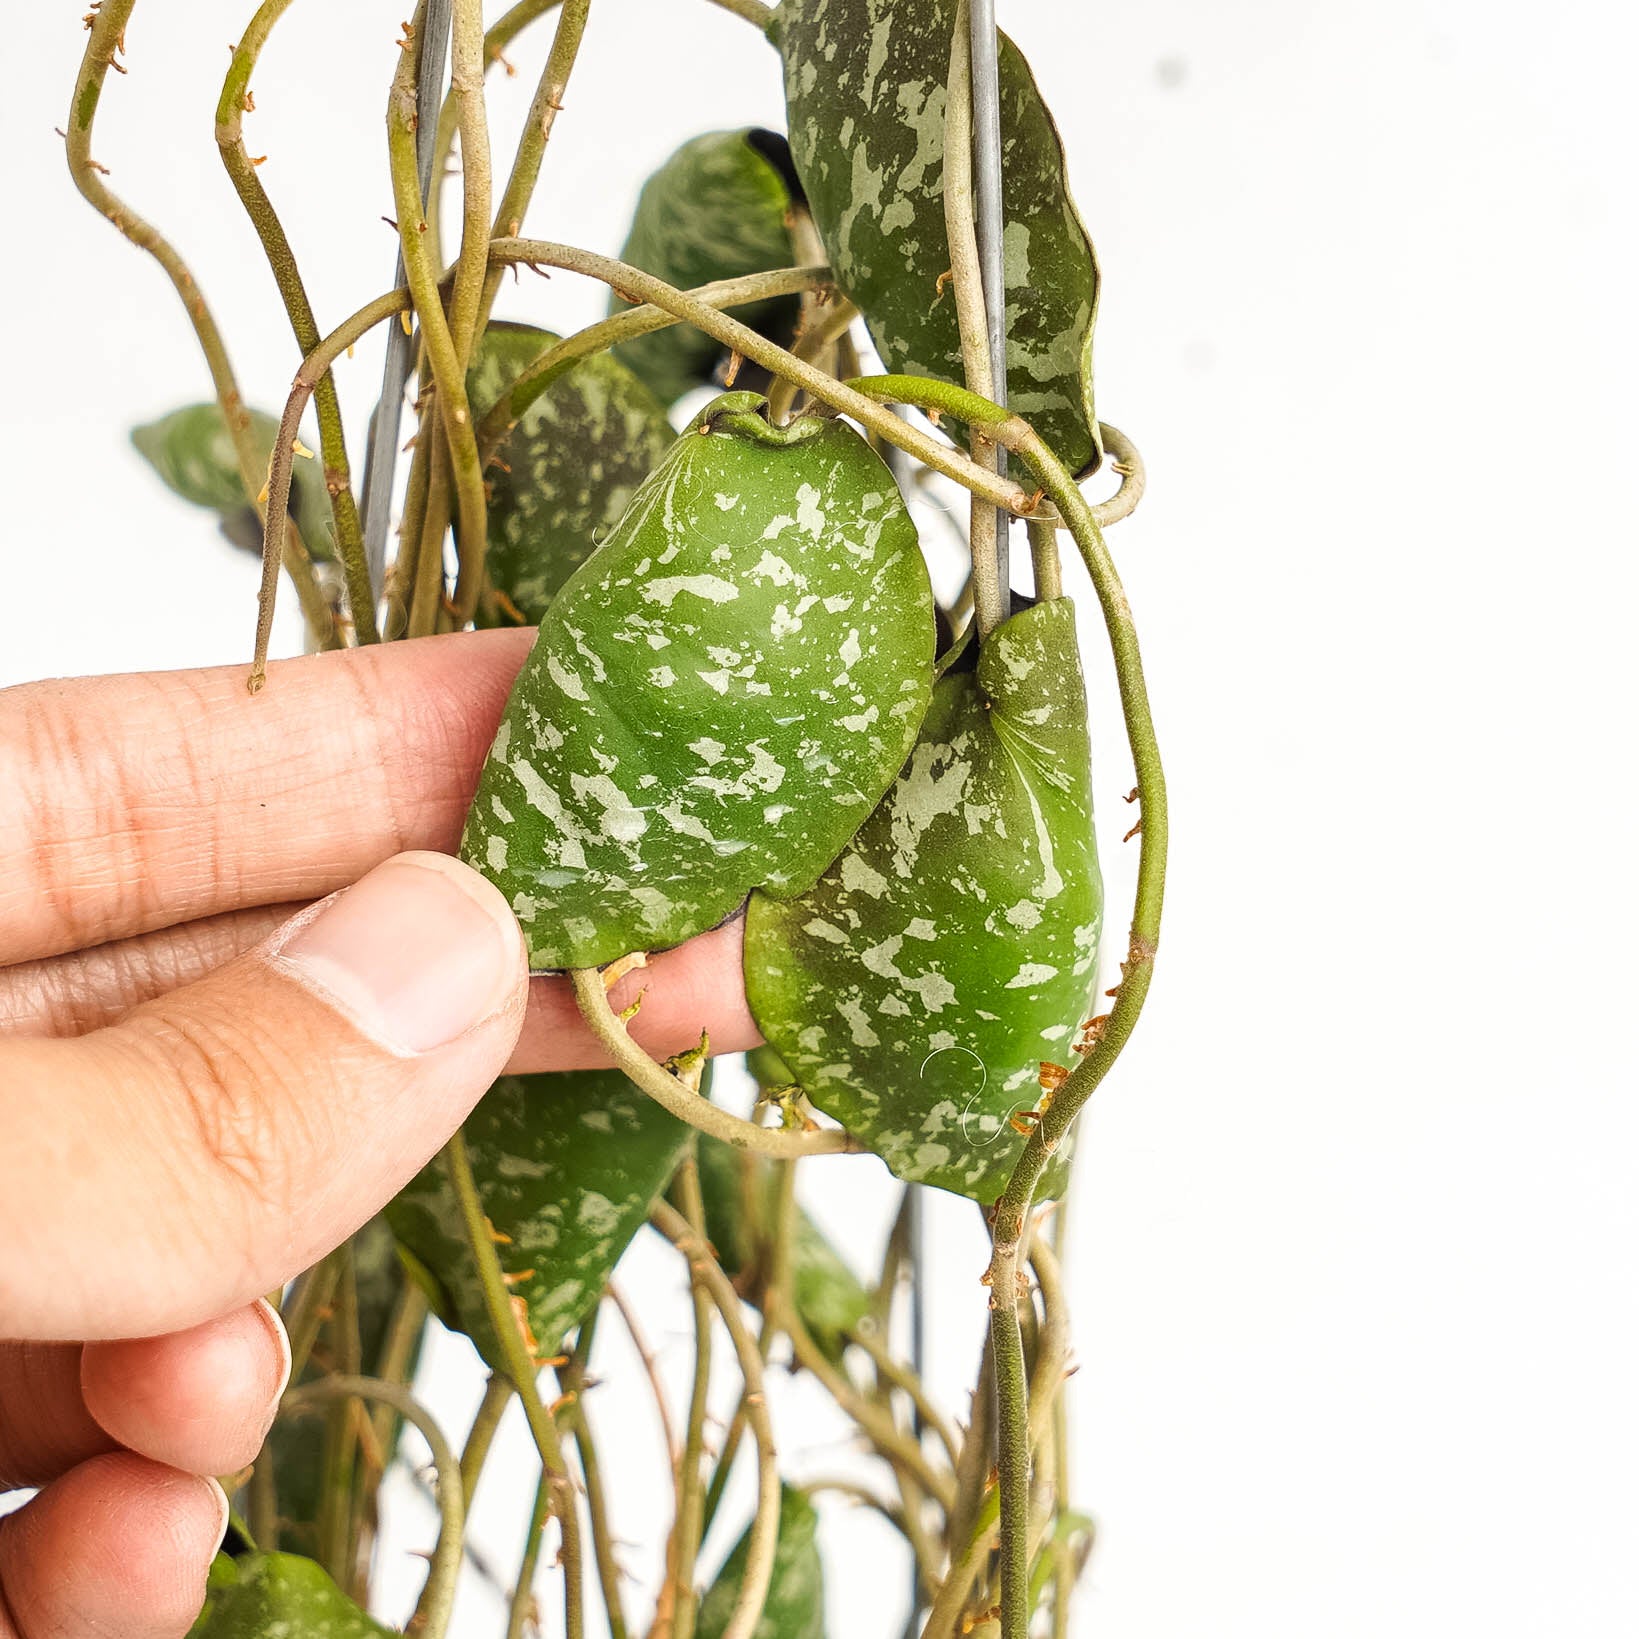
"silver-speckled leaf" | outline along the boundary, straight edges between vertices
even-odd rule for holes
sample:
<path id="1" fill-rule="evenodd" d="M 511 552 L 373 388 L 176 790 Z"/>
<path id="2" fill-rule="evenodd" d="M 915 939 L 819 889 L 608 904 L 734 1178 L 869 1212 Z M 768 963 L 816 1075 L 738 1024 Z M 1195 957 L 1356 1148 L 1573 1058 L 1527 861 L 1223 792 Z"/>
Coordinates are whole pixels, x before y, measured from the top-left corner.
<path id="1" fill-rule="evenodd" d="M 783 903 L 755 895 L 748 911 L 745 948 L 746 992 L 759 1027 L 814 1102 L 880 1153 L 897 1175 L 990 1202 L 1001 1192 L 1024 1141 L 1008 1119 L 1037 1105 L 1041 1061 L 1068 1065 L 1095 986 L 1102 897 L 1091 815 L 1090 749 L 1072 606 L 1063 598 L 1020 611 L 996 629 L 979 653 L 977 671 L 953 671 L 940 680 L 911 761 L 888 796 L 813 890 Z M 1043 1197 L 1061 1184 L 1050 1172 Z"/>
<path id="2" fill-rule="evenodd" d="M 464 1129 L 473 1175 L 488 1218 L 502 1236 L 496 1249 L 513 1297 L 523 1301 L 538 1352 L 549 1356 L 595 1304 L 622 1252 L 643 1223 L 674 1170 L 691 1131 L 616 1071 L 579 1071 L 501 1078 L 470 1115 Z M 441 1159 L 434 1159 L 384 1210 L 416 1273 L 430 1277 L 433 1304 L 445 1323 L 466 1333 L 494 1368 L 505 1369 L 487 1314 L 455 1196 Z"/>
<path id="3" fill-rule="evenodd" d="M 639 486 L 675 438 L 660 401 L 627 367 L 605 353 L 580 361 L 535 398 L 499 449 L 500 462 L 489 470 L 487 562 L 491 586 L 503 594 L 528 624 L 537 624 L 560 587 L 620 518 Z M 559 338 L 549 332 L 522 324 L 496 323 L 489 325 L 468 376 L 468 394 L 478 414 L 497 401 L 522 370 Z"/>
<path id="4" fill-rule="evenodd" d="M 204 1608 L 189 1634 L 189 1639 L 392 1639 L 395 1631 L 373 1620 L 340 1590 L 325 1570 L 312 1560 L 285 1553 L 253 1553 L 237 1559 L 219 1553 L 210 1570 Z"/>
<path id="5" fill-rule="evenodd" d="M 132 429 L 131 441 L 170 490 L 194 505 L 216 512 L 224 535 L 235 544 L 261 554 L 262 528 L 243 488 L 234 444 L 215 400 L 183 407 L 153 422 Z M 333 517 L 323 475 L 315 460 L 298 458 L 293 467 L 291 510 L 305 545 L 314 558 L 326 562 L 335 556 Z M 247 411 L 261 469 L 265 469 L 278 435 L 279 421 L 273 416 L 255 409 Z"/>
<path id="6" fill-rule="evenodd" d="M 792 266 L 793 256 L 787 223 L 793 192 L 788 146 L 777 132 L 742 129 L 704 134 L 684 144 L 644 184 L 620 259 L 686 290 L 716 280 Z M 666 403 L 710 380 L 723 348 L 716 340 L 684 323 L 632 339 L 616 349 L 614 355 L 636 372 Z M 798 320 L 800 300 L 792 295 L 734 308 L 734 316 L 782 345 L 790 345 Z M 618 296 L 610 296 L 611 314 L 627 306 Z"/>
<path id="7" fill-rule="evenodd" d="M 762 1615 L 752 1631 L 751 1639 L 824 1639 L 824 1568 L 817 1540 L 818 1516 L 806 1493 L 782 1484 L 779 1523 L 772 1574 Z M 697 1639 L 722 1639 L 744 1580 L 750 1552 L 749 1529 L 733 1550 L 699 1606 L 696 1629 Z"/>
<path id="8" fill-rule="evenodd" d="M 956 0 L 783 0 L 771 31 L 784 57 L 791 153 L 839 284 L 860 308 L 889 370 L 963 380 L 954 298 L 938 284 L 951 265 L 944 222 L 943 126 Z M 1067 189 L 1063 144 L 1026 61 L 1006 35 L 999 41 L 1009 405 L 1029 420 L 1070 469 L 1089 472 L 1102 457 L 1091 385 L 1091 353 L 1100 279 L 1092 243 Z"/>
<path id="9" fill-rule="evenodd" d="M 890 473 L 861 437 L 841 422 L 809 416 L 772 428 L 755 393 L 720 397 L 670 450 L 614 531 L 554 599 L 506 709 L 466 824 L 461 856 L 499 885 L 523 925 L 532 970 L 602 965 L 630 951 L 666 948 L 725 920 L 758 885 L 779 896 L 809 887 L 879 800 L 908 753 L 930 696 L 934 626 L 929 582 L 914 528 Z"/>

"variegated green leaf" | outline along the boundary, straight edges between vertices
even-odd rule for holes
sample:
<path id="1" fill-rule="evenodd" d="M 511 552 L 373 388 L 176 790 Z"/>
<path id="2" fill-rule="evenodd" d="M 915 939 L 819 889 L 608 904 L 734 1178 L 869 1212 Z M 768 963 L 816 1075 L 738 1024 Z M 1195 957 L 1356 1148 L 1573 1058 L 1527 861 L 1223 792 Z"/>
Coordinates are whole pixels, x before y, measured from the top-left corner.
<path id="1" fill-rule="evenodd" d="M 773 1164 L 767 1159 L 702 1136 L 697 1152 L 707 1234 L 725 1271 L 746 1299 L 761 1308 L 769 1273 L 768 1237 L 772 1231 L 777 1183 Z M 841 1357 L 847 1334 L 862 1321 L 870 1309 L 870 1297 L 850 1266 L 805 1211 L 798 1207 L 790 1253 L 792 1293 L 800 1319 L 817 1344 L 834 1360 Z"/>
<path id="2" fill-rule="evenodd" d="M 779 1527 L 772 1574 L 762 1614 L 750 1639 L 825 1639 L 824 1570 L 817 1539 L 819 1518 L 805 1493 L 788 1486 L 781 1486 Z M 749 1530 L 733 1550 L 699 1606 L 696 1628 L 697 1639 L 722 1639 L 745 1578 L 750 1549 Z"/>
<path id="3" fill-rule="evenodd" d="M 724 394 L 670 450 L 610 537 L 558 593 L 515 688 L 484 769 L 462 842 L 462 856 L 499 885 L 522 922 L 533 970 L 602 965 L 629 951 L 667 948 L 726 919 L 757 885 L 779 896 L 809 887 L 886 790 L 910 748 L 929 698 L 934 634 L 930 585 L 913 526 L 888 470 L 857 434 L 841 422 L 809 416 L 772 428 L 758 394 Z"/>
<path id="4" fill-rule="evenodd" d="M 985 641 L 975 671 L 953 670 L 940 680 L 918 744 L 894 789 L 812 891 L 782 902 L 754 895 L 747 917 L 745 963 L 748 999 L 760 1028 L 812 1099 L 880 1153 L 898 1176 L 988 1201 L 1000 1194 L 1024 1141 L 1008 1119 L 1037 1105 L 1040 1062 L 1068 1063 L 1094 987 L 1102 897 L 1092 826 L 1087 721 L 1071 604 L 1060 598 L 1014 614 Z"/>
<path id="5" fill-rule="evenodd" d="M 704 134 L 684 144 L 644 184 L 620 259 L 684 289 L 721 279 L 790 266 L 793 259 L 788 227 L 794 184 L 786 138 L 774 132 L 742 129 Z M 717 341 L 688 325 L 676 325 L 623 343 L 615 353 L 668 404 L 693 387 L 709 382 L 723 350 Z M 798 319 L 800 300 L 791 295 L 733 309 L 734 316 L 783 345 L 790 344 Z M 612 295 L 609 310 L 618 313 L 626 304 Z"/>
<path id="6" fill-rule="evenodd" d="M 391 1639 L 395 1631 L 373 1620 L 340 1590 L 325 1570 L 312 1560 L 285 1553 L 254 1553 L 238 1559 L 219 1553 L 210 1570 L 204 1607 L 188 1639 Z"/>
<path id="7" fill-rule="evenodd" d="M 235 544 L 260 554 L 263 534 L 257 515 L 245 494 L 234 444 L 215 400 L 184 407 L 131 431 L 131 441 L 170 490 L 194 505 L 216 512 L 224 535 Z M 322 473 L 313 460 L 298 458 L 292 474 L 291 513 L 310 555 L 325 562 L 335 557 L 332 510 Z M 279 419 L 259 410 L 249 410 L 250 424 L 261 470 L 265 470 L 278 435 Z"/>
<path id="8" fill-rule="evenodd" d="M 792 156 L 839 284 L 859 306 L 889 370 L 963 380 L 954 299 L 939 283 L 951 264 L 944 221 L 943 127 L 956 0 L 782 0 L 772 32 L 783 54 Z M 1100 281 L 1093 246 L 1067 189 L 1063 145 L 1027 64 L 1010 39 L 1000 37 L 1000 68 L 1009 405 L 1028 419 L 1071 470 L 1092 470 L 1101 453 L 1091 387 L 1091 350 Z"/>
<path id="9" fill-rule="evenodd" d="M 490 582 L 530 625 L 538 623 L 561 586 L 621 516 L 636 490 L 675 437 L 659 399 L 627 368 L 606 353 L 579 361 L 532 402 L 498 451 L 500 462 L 490 469 L 487 557 Z M 559 338 L 526 324 L 490 324 L 468 376 L 469 398 L 480 410 L 495 403 L 521 372 Z"/>
<path id="10" fill-rule="evenodd" d="M 521 1299 L 539 1352 L 550 1355 L 597 1301 L 616 1263 L 672 1175 L 690 1131 L 616 1071 L 580 1071 L 501 1078 L 485 1096 L 463 1128 L 474 1176 L 486 1213 L 498 1234 L 497 1253 L 514 1298 Z M 487 1314 L 454 1192 L 440 1159 L 433 1160 L 384 1210 L 414 1269 L 430 1278 L 430 1296 L 445 1323 L 467 1334 L 494 1368 L 505 1369 Z"/>

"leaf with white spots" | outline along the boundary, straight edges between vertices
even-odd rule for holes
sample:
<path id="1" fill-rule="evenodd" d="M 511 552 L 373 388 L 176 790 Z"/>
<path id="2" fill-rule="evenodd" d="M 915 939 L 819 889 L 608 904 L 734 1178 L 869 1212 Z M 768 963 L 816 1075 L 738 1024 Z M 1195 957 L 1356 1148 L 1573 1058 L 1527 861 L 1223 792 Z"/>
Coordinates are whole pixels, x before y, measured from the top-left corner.
<path id="1" fill-rule="evenodd" d="M 209 1572 L 204 1608 L 189 1633 L 189 1639 L 389 1639 L 395 1632 L 372 1619 L 341 1591 L 323 1567 L 309 1559 L 286 1553 L 253 1553 L 237 1559 L 219 1553 Z"/>
<path id="2" fill-rule="evenodd" d="M 783 902 L 755 895 L 746 917 L 746 991 L 758 1026 L 812 1100 L 881 1154 L 896 1175 L 990 1202 L 1002 1191 L 1024 1141 L 1008 1119 L 1037 1105 L 1041 1061 L 1068 1065 L 1095 988 L 1102 895 L 1092 824 L 1087 720 L 1071 604 L 1062 598 L 1023 610 L 997 628 L 979 653 L 976 671 L 951 670 L 939 682 L 918 743 L 894 788 L 812 890 Z M 1042 1195 L 1062 1186 L 1062 1168 L 1049 1173 Z"/>
<path id="3" fill-rule="evenodd" d="M 796 188 L 786 139 L 775 131 L 741 129 L 704 134 L 683 144 L 644 184 L 620 259 L 685 290 L 714 281 L 791 266 L 793 258 L 788 223 Z M 685 323 L 627 340 L 613 354 L 638 375 L 668 404 L 690 389 L 710 382 L 723 350 L 719 342 Z M 797 296 L 767 299 L 731 310 L 734 316 L 785 347 L 794 339 L 800 307 Z M 628 304 L 611 294 L 610 313 L 620 312 Z"/>
<path id="4" fill-rule="evenodd" d="M 887 369 L 960 381 L 963 377 L 954 297 L 939 284 L 951 264 L 944 219 L 944 118 L 956 0 L 783 0 L 770 31 L 783 55 L 791 154 L 839 284 L 860 308 Z M 1102 457 L 1091 387 L 1092 338 L 1100 281 L 1093 246 L 1068 191 L 1062 141 L 1023 55 L 1004 34 L 999 45 L 1009 405 L 1028 419 L 1071 470 L 1091 471 Z"/>
<path id="5" fill-rule="evenodd" d="M 549 1355 L 594 1306 L 621 1255 L 669 1180 L 692 1131 L 616 1071 L 580 1071 L 501 1078 L 469 1116 L 464 1129 L 473 1175 L 487 1216 L 502 1239 L 495 1247 L 513 1297 L 522 1300 L 538 1350 Z M 387 1220 L 429 1288 L 435 1309 L 445 1323 L 467 1334 L 495 1369 L 506 1369 L 487 1315 L 456 1198 L 441 1160 L 436 1158 L 385 1209 Z"/>
<path id="6" fill-rule="evenodd" d="M 661 458 L 675 437 L 659 400 L 626 366 L 606 354 L 579 361 L 532 400 L 498 451 L 499 460 L 488 471 L 487 565 L 491 586 L 504 595 L 528 624 L 538 623 L 556 592 L 620 517 L 641 483 Z M 558 339 L 550 332 L 521 324 L 493 323 L 486 330 L 468 377 L 469 397 L 479 413 L 500 399 L 520 373 Z M 478 624 L 494 623 L 481 613 Z"/>
<path id="7" fill-rule="evenodd" d="M 462 857 L 496 882 L 521 920 L 534 971 L 601 965 L 631 951 L 671 947 L 733 915 L 755 886 L 781 896 L 809 887 L 882 796 L 912 746 L 931 691 L 934 631 L 931 593 L 914 526 L 886 467 L 852 428 L 812 415 L 772 428 L 757 394 L 725 394 L 674 444 L 612 533 L 565 585 L 547 612 L 488 756 L 462 841 Z"/>

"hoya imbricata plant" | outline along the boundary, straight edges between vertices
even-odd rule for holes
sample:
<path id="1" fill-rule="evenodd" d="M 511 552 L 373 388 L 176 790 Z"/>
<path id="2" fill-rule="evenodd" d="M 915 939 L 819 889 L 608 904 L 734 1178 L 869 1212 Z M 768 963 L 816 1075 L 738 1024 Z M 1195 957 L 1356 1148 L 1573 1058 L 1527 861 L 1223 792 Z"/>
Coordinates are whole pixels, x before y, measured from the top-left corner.
<path id="1" fill-rule="evenodd" d="M 592 0 L 522 0 L 485 31 L 479 0 L 421 0 L 384 100 L 401 281 L 327 329 L 312 311 L 293 248 L 241 136 L 260 51 L 291 0 L 263 0 L 235 46 L 215 113 L 221 157 L 266 251 L 299 366 L 284 407 L 247 408 L 206 302 L 176 250 L 111 191 L 92 155 L 93 120 L 136 0 L 101 0 L 68 117 L 67 156 L 82 193 L 172 276 L 200 338 L 214 393 L 132 433 L 159 477 L 265 563 L 251 689 L 262 687 L 274 592 L 288 574 L 317 650 L 505 624 L 540 628 L 485 763 L 460 849 L 511 901 L 536 972 L 562 974 L 614 1068 L 499 1080 L 449 1147 L 371 1225 L 293 1283 L 283 1302 L 297 1360 L 284 1416 L 241 1489 L 197 1631 L 204 1636 L 383 1633 L 369 1610 L 382 1468 L 409 1424 L 433 1450 L 442 1523 L 413 1627 L 433 1639 L 450 1632 L 468 1502 L 504 1409 L 520 1400 L 542 1470 L 523 1563 L 508 1572 L 513 1636 L 561 1601 L 561 1632 L 716 1639 L 820 1639 L 825 1632 L 823 1491 L 786 1458 L 764 1374 L 784 1362 L 829 1393 L 874 1457 L 868 1476 L 845 1484 L 902 1537 L 916 1571 L 909 1625 L 885 1601 L 883 1634 L 1064 1633 L 1092 1529 L 1070 1492 L 1062 1395 L 1069 1347 L 1058 1234 L 1040 1209 L 1070 1185 L 1072 1123 L 1134 1028 L 1156 955 L 1165 857 L 1166 801 L 1130 613 L 1100 532 L 1137 503 L 1143 476 L 1132 444 L 1094 415 L 1091 369 L 1100 274 L 1054 123 L 1026 62 L 979 0 L 713 0 L 765 33 L 789 128 L 690 133 L 642 189 L 621 255 L 518 236 L 535 181 L 583 41 Z M 596 1334 L 625 1314 L 610 1280 L 643 1225 L 675 1244 L 698 1324 L 654 1609 L 631 1611 L 617 1563 L 622 1476 L 600 1470 L 585 1389 L 597 1372 Z M 614 978 L 730 918 L 744 918 L 745 994 L 765 1040 L 742 1078 L 713 1072 L 709 1044 L 657 1064 L 608 1001 Z M 970 1399 L 939 1407 L 903 1344 L 920 1190 L 966 1196 L 988 1227 L 988 1346 Z M 1059 554 L 1070 543 L 1099 605 L 1136 775 L 1140 863 L 1124 948 L 1100 966 L 1105 907 L 1093 825 L 1086 683 Z M 905 1191 L 876 1279 L 866 1282 L 796 1202 L 795 1168 L 843 1151 L 874 1151 Z M 492 1375 L 461 1452 L 407 1389 L 430 1324 L 464 1332 Z M 511 168 L 494 182 L 483 74 L 534 19 L 555 12 L 555 30 Z M 554 332 L 550 285 L 533 286 L 536 325 L 490 319 L 506 271 L 565 269 L 607 286 L 608 318 L 568 336 Z M 355 485 L 330 365 L 380 325 L 389 359 L 363 480 Z M 965 591 L 941 607 L 911 504 L 932 483 L 965 487 Z M 738 1376 L 738 1412 L 709 1440 L 704 1413 L 714 1374 Z M 755 1471 L 754 1502 L 733 1519 L 725 1484 L 738 1460 Z M 449 178 L 459 185 L 459 243 L 443 252 Z M 1031 573 L 1009 574 L 1009 537 L 1022 519 Z M 1119 481 L 1096 506 L 1079 486 L 1105 465 Z M 761 1093 L 749 1119 L 723 1093 L 740 1079 Z M 395 484 L 405 397 L 420 418 Z"/>

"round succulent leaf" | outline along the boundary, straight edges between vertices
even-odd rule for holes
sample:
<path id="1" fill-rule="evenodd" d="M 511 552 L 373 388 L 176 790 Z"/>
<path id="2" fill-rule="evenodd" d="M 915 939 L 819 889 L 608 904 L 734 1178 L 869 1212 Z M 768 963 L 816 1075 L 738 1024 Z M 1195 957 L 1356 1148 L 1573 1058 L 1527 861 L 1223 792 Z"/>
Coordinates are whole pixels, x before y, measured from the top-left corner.
<path id="1" fill-rule="evenodd" d="M 530 625 L 538 623 L 561 586 L 619 519 L 642 482 L 675 439 L 661 402 L 629 368 L 604 353 L 578 362 L 534 399 L 498 450 L 499 462 L 488 469 L 489 499 L 486 555 L 490 583 Z M 523 324 L 497 323 L 488 326 L 468 376 L 469 399 L 480 408 L 495 404 L 527 366 L 560 339 L 551 332 Z M 477 624 L 512 623 L 491 621 L 481 613 Z"/>
<path id="2" fill-rule="evenodd" d="M 808 887 L 879 800 L 908 753 L 930 696 L 934 628 L 930 585 L 913 524 L 885 465 L 845 423 L 809 415 L 775 429 L 758 394 L 724 394 L 670 450 L 611 534 L 557 594 L 514 689 L 484 768 L 462 842 L 462 856 L 500 886 L 523 926 L 533 971 L 603 965 L 630 951 L 663 949 L 724 921 L 758 885 L 779 896 Z"/>
<path id="3" fill-rule="evenodd" d="M 778 1184 L 775 1166 L 767 1159 L 702 1136 L 698 1144 L 697 1159 L 708 1236 L 721 1266 L 746 1299 L 761 1308 L 769 1272 L 763 1249 L 774 1222 Z M 851 1267 L 801 1206 L 797 1207 L 790 1257 L 792 1293 L 799 1317 L 813 1340 L 833 1361 L 840 1360 L 849 1334 L 870 1312 L 870 1297 Z"/>
<path id="4" fill-rule="evenodd" d="M 183 407 L 131 431 L 131 442 L 170 490 L 192 504 L 217 513 L 223 533 L 233 542 L 260 553 L 262 534 L 260 521 L 244 490 L 234 442 L 216 400 Z M 323 562 L 335 557 L 333 517 L 323 475 L 314 461 L 298 457 L 292 475 L 291 513 L 310 555 Z M 261 410 L 247 410 L 260 468 L 266 470 L 278 435 L 279 419 Z"/>
<path id="5" fill-rule="evenodd" d="M 288 1553 L 252 1553 L 237 1559 L 219 1553 L 209 1572 L 205 1603 L 188 1639 L 348 1639 L 389 1639 L 395 1631 L 373 1620 L 339 1589 L 328 1573 L 315 1561 Z"/>
<path id="6" fill-rule="evenodd" d="M 759 1027 L 813 1101 L 879 1153 L 898 1176 L 989 1202 L 1002 1191 L 1025 1140 L 1009 1121 L 1038 1105 L 1040 1063 L 1068 1064 L 1095 985 L 1102 893 L 1092 824 L 1088 730 L 1072 606 L 1062 598 L 1015 613 L 985 641 L 975 669 L 941 678 L 915 750 L 894 788 L 812 890 L 783 902 L 755 895 L 746 915 L 745 964 L 748 1000 Z M 1043 1197 L 1063 1186 L 1061 1164 L 1044 1180 Z"/>
<path id="7" fill-rule="evenodd" d="M 959 381 L 964 380 L 954 298 L 940 283 L 951 264 L 944 218 L 944 120 L 956 0 L 783 0 L 772 32 L 783 54 L 791 153 L 838 283 L 861 310 L 887 369 Z M 1102 455 L 1092 393 L 1092 340 L 1100 279 L 1094 249 L 1068 190 L 1062 141 L 1023 55 L 1004 34 L 999 46 L 1009 407 L 1026 417 L 1071 470 L 1092 471 Z"/>
<path id="8" fill-rule="evenodd" d="M 818 1516 L 806 1493 L 782 1484 L 778 1533 L 771 1579 L 761 1617 L 753 1629 L 751 1639 L 824 1639 L 824 1570 L 818 1543 Z M 696 1625 L 697 1639 L 722 1639 L 745 1579 L 750 1553 L 750 1528 L 730 1554 L 699 1606 Z"/>
<path id="9" fill-rule="evenodd" d="M 672 1175 L 691 1131 L 615 1070 L 505 1077 L 497 1081 L 469 1117 L 464 1129 L 474 1180 L 497 1239 L 496 1250 L 513 1299 L 520 1300 L 539 1354 L 550 1355 L 595 1305 L 613 1269 Z M 386 1208 L 386 1217 L 419 1273 L 431 1278 L 433 1303 L 445 1323 L 469 1336 L 492 1367 L 506 1369 L 489 1319 L 455 1195 L 441 1159 L 434 1159 Z"/>
<path id="10" fill-rule="evenodd" d="M 788 225 L 795 183 L 785 137 L 771 131 L 740 129 L 703 134 L 682 145 L 643 185 L 620 259 L 680 288 L 790 266 L 793 258 Z M 720 342 L 682 323 L 624 342 L 613 351 L 667 403 L 710 380 L 723 350 Z M 784 346 L 795 334 L 801 302 L 791 295 L 734 308 L 734 316 Z M 617 313 L 629 305 L 612 294 L 609 312 Z"/>

